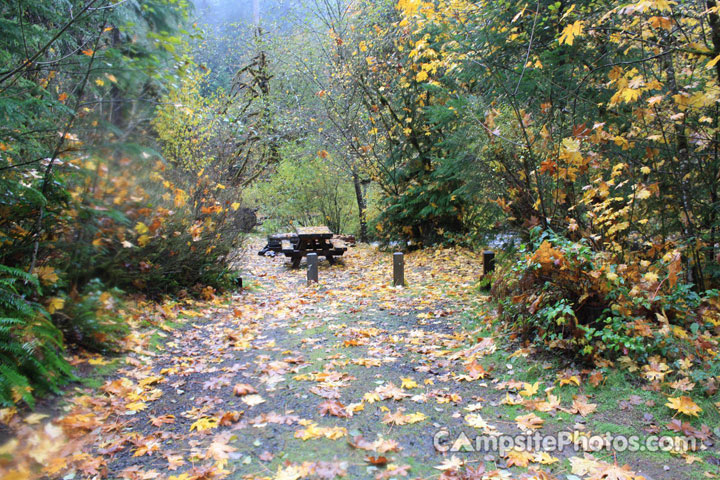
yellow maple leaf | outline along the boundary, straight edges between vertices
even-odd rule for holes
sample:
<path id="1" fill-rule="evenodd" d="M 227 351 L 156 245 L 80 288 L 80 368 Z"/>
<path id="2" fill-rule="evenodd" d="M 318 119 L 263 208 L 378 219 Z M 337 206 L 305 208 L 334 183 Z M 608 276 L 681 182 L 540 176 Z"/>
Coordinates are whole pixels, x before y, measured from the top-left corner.
<path id="1" fill-rule="evenodd" d="M 173 475 L 168 477 L 168 480 L 190 480 L 191 477 L 189 473 L 185 472 L 178 475 Z"/>
<path id="2" fill-rule="evenodd" d="M 575 384 L 576 386 L 580 386 L 580 380 L 578 376 L 576 375 L 572 375 L 568 377 L 563 377 L 558 379 L 558 382 L 560 386 Z"/>
<path id="3" fill-rule="evenodd" d="M 414 379 L 410 378 L 402 378 L 401 381 L 401 388 L 407 389 L 411 389 L 417 387 L 418 385 Z"/>
<path id="4" fill-rule="evenodd" d="M 655 8 L 656 8 L 661 11 L 671 11 L 671 5 L 669 1 L 667 0 L 653 0 L 652 2 Z"/>
<path id="5" fill-rule="evenodd" d="M 563 30 L 561 35 L 559 39 L 559 43 L 561 44 L 565 43 L 569 45 L 573 45 L 574 38 L 582 34 L 583 26 L 583 21 L 577 21 L 572 24 L 567 25 Z"/>
<path id="6" fill-rule="evenodd" d="M 651 196 L 651 192 L 647 189 L 641 189 L 636 195 L 638 199 L 646 199 L 650 197 Z"/>
<path id="7" fill-rule="evenodd" d="M 405 15 L 409 16 L 414 14 L 418 9 L 420 5 L 420 0 L 399 0 L 396 7 L 399 10 L 403 11 Z"/>
<path id="8" fill-rule="evenodd" d="M 427 417 L 426 415 L 420 412 L 410 414 L 406 415 L 406 419 L 408 424 L 411 424 L 418 423 L 426 419 Z"/>
<path id="9" fill-rule="evenodd" d="M 551 455 L 546 452 L 539 452 L 535 454 L 533 462 L 538 463 L 545 465 L 550 465 L 554 463 L 559 462 L 558 458 Z"/>
<path id="10" fill-rule="evenodd" d="M 524 389 L 519 392 L 520 395 L 527 397 L 531 397 L 537 393 L 540 385 L 540 382 L 535 382 L 534 384 L 526 383 L 524 383 L 523 388 Z"/>
<path id="11" fill-rule="evenodd" d="M 249 406 L 253 406 L 258 405 L 265 402 L 265 401 L 262 396 L 261 396 L 257 394 L 250 394 L 252 395 L 247 395 L 242 398 L 242 401 L 248 405 Z"/>
<path id="12" fill-rule="evenodd" d="M 276 474 L 273 480 L 297 480 L 303 477 L 304 475 L 303 471 L 297 466 L 289 465 L 291 466 L 283 467 L 279 466 Z"/>
<path id="13" fill-rule="evenodd" d="M 136 412 L 141 411 L 147 408 L 147 406 L 144 402 L 140 401 L 130 403 L 126 404 L 125 408 L 129 411 Z"/>
<path id="14" fill-rule="evenodd" d="M 363 401 L 365 401 L 369 403 L 373 403 L 381 400 L 381 398 L 379 394 L 375 392 L 367 392 L 369 393 L 365 393 L 363 397 Z"/>
<path id="15" fill-rule="evenodd" d="M 507 461 L 507 466 L 509 467 L 513 466 L 528 467 L 529 463 L 533 461 L 534 457 L 533 453 L 523 450 L 516 448 L 507 452 L 505 457 Z"/>
<path id="16" fill-rule="evenodd" d="M 446 459 L 439 465 L 434 467 L 435 469 L 443 471 L 448 470 L 452 471 L 458 469 L 466 463 L 464 461 L 453 455 L 450 459 Z"/>
<path id="17" fill-rule="evenodd" d="M 45 414 L 37 413 L 33 413 L 24 418 L 24 422 L 30 425 L 35 425 L 39 423 L 44 419 L 49 417 L 49 415 Z"/>
<path id="18" fill-rule="evenodd" d="M 194 422 L 190 428 L 191 433 L 194 430 L 198 431 L 202 431 L 217 427 L 218 423 L 218 419 L 213 417 L 203 417 Z"/>
<path id="19" fill-rule="evenodd" d="M 45 266 L 35 268 L 34 272 L 44 285 L 51 285 L 57 282 L 59 278 L 53 267 Z"/>
<path id="20" fill-rule="evenodd" d="M 49 300 L 47 308 L 48 313 L 52 314 L 58 311 L 63 309 L 65 302 L 65 300 L 61 298 L 58 297 L 54 297 Z"/>
<path id="21" fill-rule="evenodd" d="M 148 226 L 142 222 L 138 222 L 138 223 L 134 228 L 137 233 L 142 235 L 143 234 L 147 233 L 149 230 Z"/>
<path id="22" fill-rule="evenodd" d="M 657 274 L 653 272 L 648 272 L 643 275 L 643 278 L 649 283 L 653 283 L 657 282 L 659 278 Z"/>
<path id="23" fill-rule="evenodd" d="M 698 417 L 698 415 L 702 410 L 690 397 L 684 396 L 678 397 L 672 397 L 668 398 L 668 402 L 666 404 L 668 407 L 686 415 L 690 415 Z"/>
<path id="24" fill-rule="evenodd" d="M 625 103 L 631 103 L 638 99 L 642 92 L 638 89 L 627 88 L 623 88 L 620 92 L 618 92 L 620 99 Z"/>
<path id="25" fill-rule="evenodd" d="M 173 202 L 175 207 L 181 207 L 185 205 L 189 197 L 188 195 L 184 190 L 180 189 L 175 189 L 174 191 L 174 195 Z M 145 233 L 143 232 L 138 232 L 141 233 Z"/>

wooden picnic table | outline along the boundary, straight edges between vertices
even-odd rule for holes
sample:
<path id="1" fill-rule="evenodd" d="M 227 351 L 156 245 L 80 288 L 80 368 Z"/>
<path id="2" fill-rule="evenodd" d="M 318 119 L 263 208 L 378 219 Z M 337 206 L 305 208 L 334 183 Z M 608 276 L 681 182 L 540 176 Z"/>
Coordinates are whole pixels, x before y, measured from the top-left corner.
<path id="1" fill-rule="evenodd" d="M 313 227 L 302 227 L 298 228 L 296 233 L 289 233 L 277 234 L 268 236 L 268 245 L 258 253 L 262 256 L 269 251 L 283 254 L 287 257 L 291 258 L 293 268 L 299 267 L 302 258 L 309 253 L 317 253 L 318 256 L 324 256 L 331 264 L 335 264 L 335 256 L 341 256 L 347 251 L 347 247 L 345 243 L 338 239 L 333 239 L 334 234 L 327 226 L 317 226 Z"/>

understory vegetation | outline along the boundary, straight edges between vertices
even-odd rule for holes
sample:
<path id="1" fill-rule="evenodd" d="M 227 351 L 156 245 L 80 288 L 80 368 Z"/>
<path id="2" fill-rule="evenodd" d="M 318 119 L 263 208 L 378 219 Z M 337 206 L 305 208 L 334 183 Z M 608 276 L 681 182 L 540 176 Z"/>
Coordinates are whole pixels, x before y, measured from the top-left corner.
<path id="1" fill-rule="evenodd" d="M 191 5 L 184 1 L 156 0 L 140 2 L 17 2 L 0 6 L 1 26 L 0 57 L 4 66 L 0 76 L 0 213 L 0 288 L 1 348 L 0 404 L 32 403 L 36 394 L 55 390 L 72 376 L 66 357 L 66 346 L 99 352 L 119 350 L 128 331 L 127 321 L 116 313 L 124 294 L 140 294 L 152 298 L 167 294 L 192 294 L 206 297 L 233 284 L 232 257 L 244 235 L 234 226 L 240 198 L 218 154 L 229 132 L 213 128 L 212 135 L 193 131 L 194 125 L 178 124 L 178 100 L 198 76 L 188 48 Z M 202 108 L 211 113 L 232 108 L 232 99 L 203 100 L 197 94 L 187 108 Z M 203 158 L 192 157 L 197 137 L 202 138 Z M 156 109 L 155 105 L 172 105 L 172 111 Z M 194 147 L 186 147 L 176 140 L 182 137 Z M 236 171 L 233 180 L 245 178 Z M 176 122 L 163 121 L 170 114 Z"/>

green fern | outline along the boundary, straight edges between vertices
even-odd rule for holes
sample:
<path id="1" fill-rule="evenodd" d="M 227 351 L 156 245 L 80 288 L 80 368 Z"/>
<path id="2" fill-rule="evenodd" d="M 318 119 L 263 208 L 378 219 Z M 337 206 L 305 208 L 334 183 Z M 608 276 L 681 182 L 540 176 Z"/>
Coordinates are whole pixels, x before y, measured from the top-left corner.
<path id="1" fill-rule="evenodd" d="M 40 294 L 40 287 L 37 277 L 21 270 L 0 264 L 0 404 L 11 405 L 23 401 L 32 406 L 34 405 L 34 392 L 57 391 L 59 386 L 73 376 L 69 365 L 63 356 L 63 338 L 61 332 L 51 321 L 46 311 L 38 304 L 28 299 Z"/>

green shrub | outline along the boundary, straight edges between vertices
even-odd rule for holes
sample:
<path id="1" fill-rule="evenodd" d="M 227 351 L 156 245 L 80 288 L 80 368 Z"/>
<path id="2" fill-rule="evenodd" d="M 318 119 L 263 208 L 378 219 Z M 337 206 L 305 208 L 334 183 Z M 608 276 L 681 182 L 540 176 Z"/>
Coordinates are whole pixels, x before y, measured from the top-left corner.
<path id="1" fill-rule="evenodd" d="M 615 359 L 623 355 L 642 362 L 652 355 L 660 355 L 670 360 L 695 355 L 701 360 L 711 360 L 717 348 L 717 335 L 720 324 L 718 291 L 696 292 L 691 284 L 681 281 L 681 256 L 677 251 L 654 261 L 635 258 L 624 262 L 607 252 L 597 251 L 584 241 L 573 241 L 549 231 L 534 229 L 531 242 L 522 248 L 514 261 L 502 266 L 495 274 L 492 295 L 499 305 L 500 317 L 521 337 L 545 348 L 562 350 L 590 359 Z"/>
<path id="2" fill-rule="evenodd" d="M 267 231 L 279 231 L 291 229 L 295 226 L 326 225 L 335 233 L 359 234 L 355 195 L 351 179 L 338 167 L 317 157 L 315 153 L 310 151 L 308 145 L 298 144 L 289 144 L 282 149 L 283 160 L 277 165 L 274 174 L 266 180 L 258 182 L 248 193 L 248 198 L 259 206 L 262 212 L 270 218 L 264 225 Z"/>
<path id="3" fill-rule="evenodd" d="M 129 331 L 126 320 L 118 316 L 117 312 L 122 303 L 121 296 L 123 292 L 116 288 L 108 290 L 99 279 L 94 279 L 87 286 L 84 293 L 66 301 L 64 309 L 53 316 L 53 322 L 63 332 L 63 336 L 67 344 L 93 352 L 116 352 L 120 350 L 120 341 Z"/>
<path id="4" fill-rule="evenodd" d="M 40 294 L 40 287 L 37 277 L 18 269 L 0 265 L 0 404 L 11 405 L 23 401 L 33 406 L 35 392 L 56 391 L 59 385 L 72 377 L 69 365 L 63 357 L 63 337 L 59 329 L 51 322 L 48 312 L 40 305 L 30 299 Z"/>
<path id="5" fill-rule="evenodd" d="M 110 251 L 114 254 L 113 260 L 102 273 L 105 279 L 123 290 L 141 292 L 152 297 L 176 293 L 182 289 L 200 289 L 208 286 L 218 289 L 226 289 L 231 287 L 236 274 L 230 267 L 230 257 L 241 242 L 243 236 L 236 231 L 230 230 L 230 225 L 213 231 L 213 235 L 206 235 L 199 239 L 180 225 L 173 225 L 171 221 L 167 226 L 169 233 L 145 245 L 132 248 L 124 248 L 120 246 Z"/>

